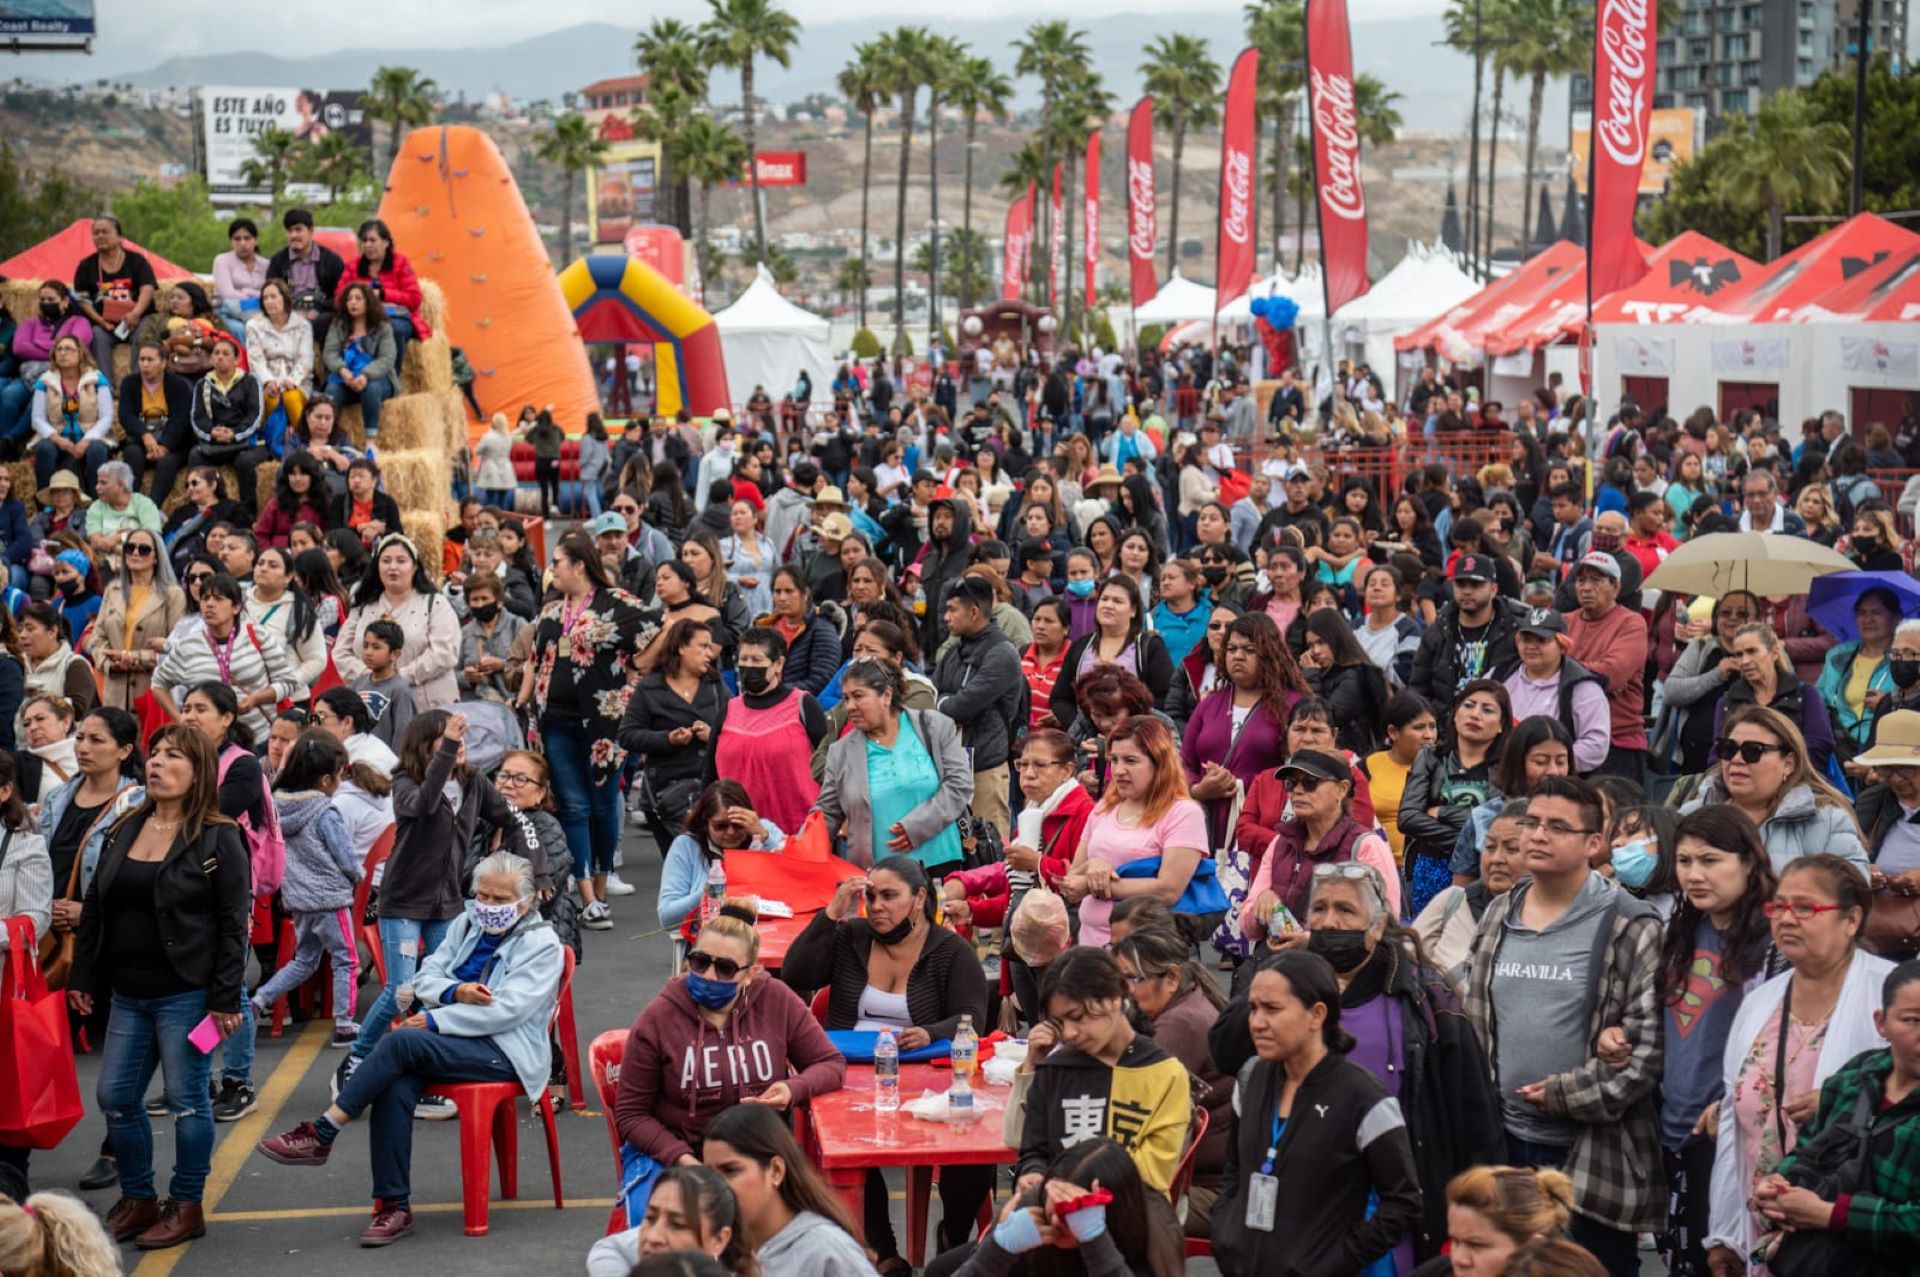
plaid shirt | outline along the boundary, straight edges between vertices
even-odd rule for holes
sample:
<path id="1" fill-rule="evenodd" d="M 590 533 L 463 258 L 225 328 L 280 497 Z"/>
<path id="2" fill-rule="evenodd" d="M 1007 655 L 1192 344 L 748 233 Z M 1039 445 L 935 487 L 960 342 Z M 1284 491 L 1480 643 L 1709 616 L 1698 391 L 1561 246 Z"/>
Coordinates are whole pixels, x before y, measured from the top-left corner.
<path id="1" fill-rule="evenodd" d="M 1914 1092 L 1887 1109 L 1875 1105 L 1869 1182 L 1849 1196 L 1844 1223 L 1844 1239 L 1860 1253 L 1863 1266 L 1855 1270 L 1859 1277 L 1878 1277 L 1913 1273 L 1920 1265 L 1920 1092 Z M 1862 1090 L 1882 1098 L 1891 1066 L 1889 1050 L 1863 1051 L 1825 1082 L 1816 1115 L 1800 1133 L 1795 1149 L 1776 1168 L 1789 1182 L 1802 1183 L 1794 1171 L 1799 1150 L 1837 1121 L 1852 1120 Z"/>
<path id="2" fill-rule="evenodd" d="M 1617 889 L 1606 959 L 1588 1028 L 1589 1051 L 1605 1026 L 1622 1025 L 1633 1048 L 1628 1064 L 1617 1070 L 1591 1056 L 1579 1068 L 1547 1079 L 1545 1113 L 1580 1124 L 1565 1169 L 1572 1182 L 1576 1212 L 1615 1229 L 1654 1232 L 1665 1225 L 1667 1197 L 1657 1126 L 1657 1090 L 1663 1055 L 1663 1027 L 1658 972 L 1662 928 L 1655 911 Z M 1491 996 L 1494 965 L 1510 912 L 1527 888 L 1523 885 L 1492 901 L 1482 918 L 1471 949 L 1463 1009 L 1484 1046 L 1489 1067 L 1496 1069 L 1499 1026 Z"/>

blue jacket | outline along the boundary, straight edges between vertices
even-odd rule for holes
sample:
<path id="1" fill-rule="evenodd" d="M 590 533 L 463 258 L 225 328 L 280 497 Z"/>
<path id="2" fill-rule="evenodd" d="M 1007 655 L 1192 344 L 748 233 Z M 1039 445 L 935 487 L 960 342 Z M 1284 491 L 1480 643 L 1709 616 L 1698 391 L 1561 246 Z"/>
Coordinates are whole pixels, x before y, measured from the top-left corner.
<path id="1" fill-rule="evenodd" d="M 1843 695 L 1860 643 L 1856 640 L 1839 644 L 1828 652 L 1817 685 L 1819 695 L 1829 706 L 1837 733 L 1843 733 L 1854 749 L 1863 749 L 1870 743 L 1873 716 L 1870 708 L 1856 716 Z M 1874 669 L 1868 684 L 1869 692 L 1878 691 L 1891 695 L 1896 693 L 1888 661 L 1884 655 Z"/>
<path id="2" fill-rule="evenodd" d="M 144 787 L 129 779 L 121 778 L 120 787 L 92 828 L 81 848 L 81 874 L 78 884 L 79 896 L 84 897 L 91 882 L 103 848 L 106 833 L 122 816 L 144 800 Z M 50 842 L 75 793 L 86 778 L 78 774 L 43 798 L 34 831 Z M 57 896 L 64 896 L 66 884 L 58 881 L 53 887 Z"/>
<path id="3" fill-rule="evenodd" d="M 5 558 L 8 563 L 25 566 L 38 539 L 33 534 L 25 507 L 18 498 L 10 497 L 0 502 L 0 546 L 4 547 Z"/>
<path id="4" fill-rule="evenodd" d="M 1193 607 L 1184 614 L 1176 612 L 1163 601 L 1154 607 L 1151 614 L 1151 628 L 1160 635 L 1167 648 L 1170 659 L 1177 668 L 1195 645 L 1203 639 L 1212 611 L 1211 605 L 1203 598 L 1196 601 Z"/>
<path id="5" fill-rule="evenodd" d="M 698 909 L 706 887 L 709 863 L 696 840 L 683 832 L 672 841 L 666 854 L 657 901 L 658 920 L 663 928 L 678 928 Z M 778 852 L 784 847 L 786 835 L 775 823 L 762 817 L 768 832 L 766 839 L 753 841 L 748 850 Z"/>
<path id="6" fill-rule="evenodd" d="M 470 902 L 466 911 L 454 919 L 441 945 L 424 961 L 414 979 L 415 994 L 427 1011 L 430 1030 L 444 1036 L 488 1039 L 508 1058 L 532 1102 L 547 1088 L 551 1072 L 550 1025 L 564 969 L 563 947 L 552 926 L 536 912 L 527 914 L 500 943 L 484 981 L 493 998 L 489 1005 L 470 1005 L 451 1001 L 451 992 L 461 982 L 453 975 L 477 948 L 484 934 L 474 921 Z"/>

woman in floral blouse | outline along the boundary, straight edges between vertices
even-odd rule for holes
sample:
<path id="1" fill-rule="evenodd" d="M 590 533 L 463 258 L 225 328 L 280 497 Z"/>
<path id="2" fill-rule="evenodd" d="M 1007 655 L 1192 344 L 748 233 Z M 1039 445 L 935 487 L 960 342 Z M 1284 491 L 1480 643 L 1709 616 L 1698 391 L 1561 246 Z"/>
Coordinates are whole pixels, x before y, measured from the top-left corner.
<path id="1" fill-rule="evenodd" d="M 576 529 L 559 541 L 551 576 L 561 596 L 547 604 L 535 620 L 530 659 L 517 702 L 537 706 L 539 726 L 552 772 L 560 819 L 573 854 L 583 900 L 582 925 L 594 929 L 611 929 L 604 891 L 622 829 L 618 777 L 627 752 L 618 745 L 618 727 L 639 672 L 639 659 L 654 637 L 655 626 L 646 619 L 639 600 L 612 585 L 590 537 Z"/>

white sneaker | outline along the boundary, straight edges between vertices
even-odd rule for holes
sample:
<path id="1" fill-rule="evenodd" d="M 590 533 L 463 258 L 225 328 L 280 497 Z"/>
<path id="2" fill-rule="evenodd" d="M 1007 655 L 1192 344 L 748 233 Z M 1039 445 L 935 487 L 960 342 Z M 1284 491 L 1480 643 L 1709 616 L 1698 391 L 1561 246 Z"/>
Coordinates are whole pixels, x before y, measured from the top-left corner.
<path id="1" fill-rule="evenodd" d="M 458 1116 L 458 1110 L 453 1101 L 444 1097 L 426 1096 L 417 1101 L 413 1113 L 415 1120 L 430 1121 L 438 1121 L 447 1120 Z"/>
<path id="2" fill-rule="evenodd" d="M 606 880 L 605 893 L 609 896 L 625 896 L 634 894 L 636 890 L 634 886 L 623 881 L 617 873 L 609 873 Z"/>
<path id="3" fill-rule="evenodd" d="M 603 902 L 595 901 L 587 906 L 581 913 L 580 924 L 584 928 L 596 930 L 610 930 L 613 926 L 610 912 Z"/>

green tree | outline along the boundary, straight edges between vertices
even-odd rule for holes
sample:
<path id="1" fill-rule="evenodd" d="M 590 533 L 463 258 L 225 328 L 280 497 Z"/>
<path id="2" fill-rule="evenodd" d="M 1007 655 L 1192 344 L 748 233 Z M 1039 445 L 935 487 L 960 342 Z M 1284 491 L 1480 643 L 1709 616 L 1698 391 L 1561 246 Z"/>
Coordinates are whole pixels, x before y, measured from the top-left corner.
<path id="1" fill-rule="evenodd" d="M 986 57 L 969 57 L 955 72 L 947 97 L 965 116 L 965 142 L 962 233 L 971 239 L 975 154 L 979 117 L 984 114 L 1001 123 L 1007 122 L 1013 90 L 1012 80 Z M 973 307 L 980 293 L 968 286 L 972 281 L 963 275 L 958 292 L 960 309 L 965 310 Z"/>
<path id="2" fill-rule="evenodd" d="M 577 179 L 582 172 L 599 167 L 605 163 L 610 149 L 609 144 L 597 135 L 592 124 L 581 114 L 571 114 L 557 118 L 536 143 L 536 154 L 543 160 L 560 168 L 564 176 L 561 218 L 561 266 L 571 261 L 572 242 L 572 210 Z"/>
<path id="3" fill-rule="evenodd" d="M 756 60 L 764 56 L 784 68 L 791 66 L 791 56 L 799 37 L 800 23 L 773 0 L 707 0 L 712 14 L 702 29 L 710 64 L 737 68 L 741 78 L 742 124 L 749 156 L 757 151 L 757 128 L 753 90 Z M 757 251 L 763 259 L 767 251 L 764 212 L 761 205 L 757 166 L 748 164 Z"/>
<path id="4" fill-rule="evenodd" d="M 841 260 L 835 272 L 835 287 L 842 295 L 843 302 L 851 304 L 854 298 L 863 297 L 871 281 L 870 273 L 863 258 L 849 256 Z"/>
<path id="5" fill-rule="evenodd" d="M 268 195 L 267 209 L 270 221 L 278 221 L 275 216 L 283 201 L 287 186 L 300 159 L 303 148 L 292 132 L 270 126 L 254 138 L 254 155 L 241 165 L 241 178 L 247 185 L 266 188 Z"/>
<path id="6" fill-rule="evenodd" d="M 140 243 L 153 254 L 184 265 L 210 263 L 217 254 L 228 250 L 225 219 L 215 212 L 206 180 L 196 175 L 166 186 L 144 179 L 112 198 L 112 211 L 129 227 L 138 228 Z"/>
<path id="7" fill-rule="evenodd" d="M 77 183 L 57 169 L 44 173 L 33 170 L 13 149 L 11 144 L 0 140 L 0 243 L 21 247 L 35 244 L 98 210 L 99 195 Z M 142 239 L 147 238 L 142 226 Z"/>
<path id="8" fill-rule="evenodd" d="M 965 230 L 956 229 L 943 235 L 942 260 L 953 278 L 957 289 L 967 289 L 976 294 L 985 292 L 990 286 L 987 246 L 985 239 Z M 917 246 L 909 263 L 911 270 L 927 272 L 932 270 L 932 235 L 928 240 Z"/>
<path id="9" fill-rule="evenodd" d="M 1087 140 L 1113 111 L 1112 95 L 1103 88 L 1098 72 L 1088 72 L 1068 86 L 1057 103 L 1053 119 L 1042 129 L 1046 147 L 1064 158 L 1062 204 L 1064 222 L 1062 261 L 1064 278 L 1057 282 L 1062 291 L 1050 301 L 1060 307 L 1063 326 L 1071 326 L 1074 304 L 1075 226 L 1082 220 L 1076 213 L 1075 178 L 1076 166 L 1083 167 Z M 1098 174 L 1089 176 L 1088 181 L 1098 181 Z"/>
<path id="10" fill-rule="evenodd" d="M 1726 199 L 1735 207 L 1767 218 L 1766 259 L 1771 262 L 1783 251 L 1784 216 L 1789 209 L 1816 209 L 1838 202 L 1850 175 L 1849 137 L 1844 126 L 1819 117 L 1814 103 L 1803 93 L 1789 89 L 1766 101 L 1752 120 L 1735 115 L 1728 131 L 1742 139 L 1735 161 L 1724 174 Z"/>
<path id="11" fill-rule="evenodd" d="M 652 110 L 644 136 L 666 148 L 667 140 L 662 134 L 670 134 L 690 110 L 704 109 L 709 89 L 708 64 L 700 30 L 675 18 L 657 18 L 635 40 L 634 51 L 638 68 L 649 77 L 649 101 L 657 107 L 664 96 L 672 111 Z M 690 182 L 673 171 L 662 156 L 664 172 L 659 177 L 661 189 L 671 191 L 672 206 L 670 219 L 685 237 L 693 234 Z M 648 108 L 634 111 L 636 126 Z"/>
<path id="12" fill-rule="evenodd" d="M 1469 264 L 1478 259 L 1481 240 L 1480 194 L 1481 107 L 1484 75 L 1489 50 L 1484 21 L 1484 0 L 1451 0 L 1443 15 L 1443 44 L 1473 58 L 1472 111 L 1468 148 L 1467 185 L 1468 195 L 1463 217 Z"/>
<path id="13" fill-rule="evenodd" d="M 687 120 L 677 140 L 676 158 L 689 179 L 700 182 L 699 213 L 697 235 L 703 251 L 710 245 L 710 197 L 715 186 L 738 179 L 749 154 L 745 140 L 709 115 L 695 115 Z"/>
<path id="14" fill-rule="evenodd" d="M 364 154 L 348 134 L 331 130 L 316 143 L 309 144 L 302 148 L 295 165 L 295 176 L 300 180 L 313 183 L 326 188 L 328 204 L 338 203 L 342 193 L 366 182 L 371 176 Z"/>
<path id="15" fill-rule="evenodd" d="M 1502 29 L 1502 43 L 1495 62 L 1528 81 L 1528 117 L 1523 169 L 1522 243 L 1529 243 L 1534 194 L 1534 168 L 1544 107 L 1544 93 L 1548 81 L 1586 70 L 1592 62 L 1592 7 L 1583 0 L 1499 0 L 1508 15 Z"/>
<path id="16" fill-rule="evenodd" d="M 363 114 L 371 121 L 387 123 L 389 130 L 388 171 L 399 155 L 399 139 L 404 128 L 417 127 L 430 123 L 433 117 L 433 96 L 437 90 L 435 80 L 421 76 L 417 69 L 408 67 L 381 66 L 375 72 L 368 90 L 361 99 Z"/>
<path id="17" fill-rule="evenodd" d="M 709 114 L 704 101 L 693 96 L 681 85 L 670 80 L 650 84 L 646 102 L 630 111 L 629 117 L 636 136 L 660 146 L 660 187 L 670 192 L 670 220 L 689 240 L 693 234 L 691 182 L 682 165 L 684 151 L 683 134 L 691 121 Z"/>
<path id="18" fill-rule="evenodd" d="M 1274 269 L 1279 268 L 1287 186 L 1287 172 L 1291 150 L 1285 141 L 1293 128 L 1299 95 L 1303 88 L 1304 42 L 1304 8 L 1301 0 L 1256 0 L 1243 8 L 1248 43 L 1259 51 L 1257 87 L 1257 118 L 1272 120 L 1272 137 L 1269 148 L 1270 190 L 1273 199 L 1271 232 Z"/>
<path id="19" fill-rule="evenodd" d="M 860 261 L 863 275 L 857 289 L 858 324 L 864 328 L 867 321 L 867 291 L 871 284 L 871 274 L 866 268 L 869 252 L 869 215 L 872 178 L 873 114 L 891 86 L 884 82 L 883 49 L 879 42 L 867 42 L 856 47 L 854 56 L 840 72 L 836 82 L 841 93 L 847 98 L 850 108 L 862 116 L 864 133 L 862 172 Z"/>
<path id="20" fill-rule="evenodd" d="M 1074 30 L 1066 20 L 1034 22 L 1015 46 L 1018 54 L 1014 74 L 1039 79 L 1041 86 L 1041 186 L 1049 185 L 1052 163 L 1061 157 L 1047 129 L 1056 122 L 1059 102 L 1067 91 L 1085 75 L 1091 59 L 1086 32 Z M 1043 253 L 1052 236 L 1051 202 L 1043 199 L 1036 212 L 1033 248 Z M 1029 271 L 1030 278 L 1039 274 Z"/>
<path id="21" fill-rule="evenodd" d="M 1491 261 L 1494 250 L 1497 218 L 1497 166 L 1500 128 L 1503 112 L 1504 87 L 1511 64 L 1501 56 L 1504 41 L 1509 38 L 1512 25 L 1512 11 L 1507 0 L 1480 0 L 1483 43 L 1492 49 L 1493 91 L 1488 126 L 1487 169 L 1485 202 L 1486 218 L 1482 236 L 1484 257 Z M 1523 207 L 1521 220 L 1523 245 L 1526 238 L 1527 210 Z"/>
<path id="22" fill-rule="evenodd" d="M 946 36 L 933 35 L 926 65 L 925 83 L 928 93 L 929 214 L 929 262 L 928 267 L 929 333 L 939 330 L 940 223 L 938 198 L 939 182 L 937 151 L 939 129 L 938 109 L 941 99 L 953 82 L 956 68 L 962 67 L 967 59 L 967 46 Z"/>
<path id="23" fill-rule="evenodd" d="M 1169 219 L 1169 272 L 1177 269 L 1181 164 L 1186 134 L 1190 128 L 1209 128 L 1219 120 L 1221 67 L 1210 54 L 1206 39 L 1175 32 L 1161 35 L 1144 50 L 1147 61 L 1140 66 L 1144 91 L 1154 96 L 1156 122 L 1172 131 L 1172 174 Z"/>
<path id="24" fill-rule="evenodd" d="M 1870 124 L 1863 141 L 1861 169 L 1865 207 L 1875 212 L 1887 213 L 1920 207 L 1920 72 L 1892 73 L 1885 56 L 1873 60 L 1869 69 L 1866 99 L 1866 117 Z M 1821 75 L 1805 92 L 1821 118 L 1851 127 L 1854 74 L 1850 67 Z M 1846 211 L 1843 205 L 1832 211 Z"/>
<path id="25" fill-rule="evenodd" d="M 896 205 L 895 274 L 894 320 L 897 344 L 904 335 L 905 277 L 906 201 L 915 106 L 918 90 L 929 78 L 936 43 L 925 27 L 902 26 L 880 37 L 882 77 L 889 84 L 899 103 L 901 136 Z"/>

